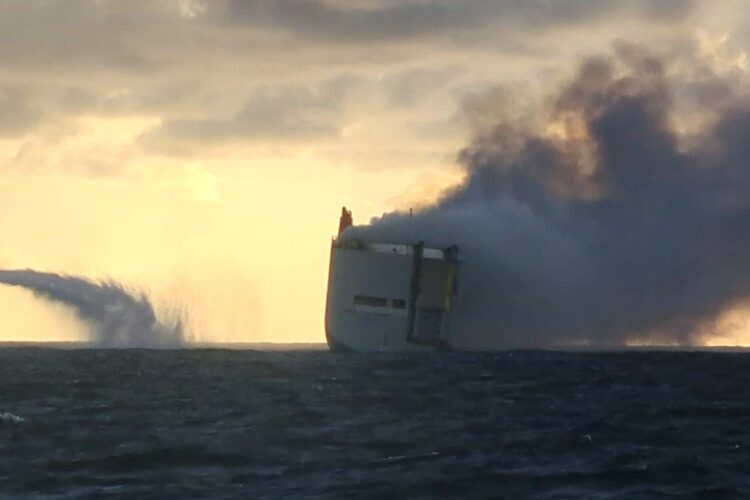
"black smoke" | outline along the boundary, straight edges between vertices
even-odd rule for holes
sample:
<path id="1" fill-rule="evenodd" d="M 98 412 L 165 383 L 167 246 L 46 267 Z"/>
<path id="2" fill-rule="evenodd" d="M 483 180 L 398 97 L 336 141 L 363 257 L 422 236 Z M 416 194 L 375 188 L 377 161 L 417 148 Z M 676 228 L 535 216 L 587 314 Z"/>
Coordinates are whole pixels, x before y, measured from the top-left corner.
<path id="1" fill-rule="evenodd" d="M 127 347 L 172 348 L 180 347 L 183 342 L 181 325 L 168 326 L 160 323 L 149 300 L 143 295 L 134 295 L 119 284 L 113 281 L 98 283 L 83 278 L 28 270 L 0 270 L 0 283 L 25 288 L 44 298 L 67 305 L 72 308 L 79 317 L 91 325 L 94 344 L 101 347 Z"/>
<path id="2" fill-rule="evenodd" d="M 615 346 L 638 340 L 661 343 L 696 344 L 712 334 L 720 314 L 750 299 L 750 108 L 736 71 L 719 74 L 695 56 L 657 57 L 637 47 L 622 45 L 610 56 L 586 59 L 573 79 L 562 86 L 530 116 L 499 119 L 477 131 L 474 140 L 458 154 L 467 174 L 465 182 L 432 206 L 413 214 L 393 213 L 347 232 L 345 237 L 412 242 L 423 240 L 437 245 L 458 244 L 463 257 L 456 310 L 457 343 L 473 348 L 574 346 Z"/>

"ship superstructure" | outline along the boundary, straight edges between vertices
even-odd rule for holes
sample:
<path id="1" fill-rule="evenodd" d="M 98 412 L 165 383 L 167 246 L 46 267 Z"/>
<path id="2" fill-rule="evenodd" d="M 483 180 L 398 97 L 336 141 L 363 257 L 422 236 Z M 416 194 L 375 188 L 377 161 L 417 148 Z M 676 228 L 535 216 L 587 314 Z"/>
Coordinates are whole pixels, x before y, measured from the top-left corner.
<path id="1" fill-rule="evenodd" d="M 458 250 L 455 246 L 444 248 L 429 248 L 419 241 L 411 244 L 364 241 L 354 238 L 345 238 L 340 235 L 351 223 L 351 213 L 343 209 L 339 236 L 332 241 L 331 250 L 325 320 L 326 336 L 331 350 L 381 351 L 419 350 L 451 347 L 450 325 L 452 300 L 457 288 Z"/>

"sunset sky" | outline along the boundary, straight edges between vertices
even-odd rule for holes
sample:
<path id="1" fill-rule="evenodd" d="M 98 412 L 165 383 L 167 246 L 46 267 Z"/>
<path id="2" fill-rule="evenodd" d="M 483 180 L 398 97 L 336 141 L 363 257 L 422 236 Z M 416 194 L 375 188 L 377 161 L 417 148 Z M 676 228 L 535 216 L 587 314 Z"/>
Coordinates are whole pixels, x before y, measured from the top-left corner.
<path id="1" fill-rule="evenodd" d="M 610 51 L 613 44 L 625 41 L 669 52 L 694 51 L 711 64 L 746 73 L 749 64 L 744 53 L 750 42 L 750 12 L 745 1 L 633 0 L 126 0 L 0 0 L 0 267 L 34 269 L 119 281 L 148 293 L 165 316 L 179 309 L 190 315 L 190 337 L 201 342 L 321 342 L 329 246 L 342 204 L 351 209 L 358 224 L 385 212 L 424 205 L 463 178 L 455 156 L 486 112 L 491 114 L 497 87 L 520 100 L 543 96 L 549 87 L 571 78 L 581 57 Z M 69 310 L 19 289 L 0 287 L 0 340 L 70 340 L 86 338 L 86 327 Z"/>

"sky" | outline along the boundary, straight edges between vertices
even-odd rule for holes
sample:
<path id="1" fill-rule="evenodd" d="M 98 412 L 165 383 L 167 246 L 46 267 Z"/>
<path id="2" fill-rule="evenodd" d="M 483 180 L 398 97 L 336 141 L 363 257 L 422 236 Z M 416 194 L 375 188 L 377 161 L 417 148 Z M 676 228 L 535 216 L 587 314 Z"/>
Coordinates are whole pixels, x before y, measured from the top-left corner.
<path id="1" fill-rule="evenodd" d="M 573 77 L 580 60 L 627 42 L 669 53 L 689 51 L 714 66 L 746 73 L 750 20 L 743 1 L 639 0 L 346 0 L 0 0 L 0 268 L 36 270 L 118 281 L 149 294 L 161 313 L 188 312 L 191 339 L 203 342 L 321 342 L 329 248 L 342 204 L 352 209 L 357 224 L 387 212 L 428 205 L 465 178 L 457 154 L 480 125 L 500 113 L 498 102 L 511 101 L 518 110 Z M 62 305 L 50 303 L 24 290 L 0 287 L 0 340 L 74 340 L 86 338 L 86 326 Z M 725 320 L 736 327 L 718 343 L 750 343 L 745 316 L 734 310 Z"/>

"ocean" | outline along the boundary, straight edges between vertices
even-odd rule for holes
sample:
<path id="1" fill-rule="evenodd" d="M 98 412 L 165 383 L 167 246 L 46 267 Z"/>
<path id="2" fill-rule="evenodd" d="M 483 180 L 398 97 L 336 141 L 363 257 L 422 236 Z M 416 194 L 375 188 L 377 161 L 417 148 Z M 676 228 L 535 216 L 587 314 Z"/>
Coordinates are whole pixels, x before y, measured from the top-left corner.
<path id="1" fill-rule="evenodd" d="M 576 498 L 750 498 L 750 355 L 742 352 L 625 351 L 612 353 L 521 351 L 495 353 L 369 354 L 337 354 L 317 349 L 283 351 L 220 349 L 148 350 L 63 349 L 39 347 L 0 348 L 0 498 Z"/>

